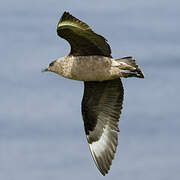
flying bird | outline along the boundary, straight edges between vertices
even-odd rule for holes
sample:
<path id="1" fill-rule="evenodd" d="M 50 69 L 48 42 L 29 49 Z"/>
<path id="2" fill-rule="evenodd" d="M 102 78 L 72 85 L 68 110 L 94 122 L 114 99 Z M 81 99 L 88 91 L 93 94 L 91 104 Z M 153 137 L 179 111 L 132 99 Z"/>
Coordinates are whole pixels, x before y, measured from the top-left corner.
<path id="1" fill-rule="evenodd" d="M 120 78 L 123 77 L 127 78 L 130 77 L 144 78 L 144 76 L 133 57 L 129 56 L 118 59 L 114 59 L 111 55 L 111 48 L 104 37 L 96 33 L 85 23 L 81 21 L 67 12 L 64 12 L 57 25 L 57 35 L 68 41 L 71 47 L 69 55 L 58 59 L 50 63 L 48 67 L 43 70 L 43 72 L 48 71 L 56 73 L 66 78 L 74 80 L 83 81 L 84 83 L 84 93 L 81 105 L 82 114 L 85 132 L 92 156 L 97 167 L 103 176 L 107 174 L 114 158 L 118 143 L 118 135 L 119 129 L 118 124 L 122 108 L 123 98 L 124 92 L 122 83 Z"/>

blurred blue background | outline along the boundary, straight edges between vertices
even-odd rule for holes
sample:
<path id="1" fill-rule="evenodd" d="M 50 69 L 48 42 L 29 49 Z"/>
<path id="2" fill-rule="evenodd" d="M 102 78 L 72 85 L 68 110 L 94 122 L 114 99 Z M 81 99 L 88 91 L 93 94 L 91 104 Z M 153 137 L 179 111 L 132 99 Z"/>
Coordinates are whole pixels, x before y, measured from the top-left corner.
<path id="1" fill-rule="evenodd" d="M 180 178 L 180 129 L 180 93 L 180 25 L 179 21 L 180 13 L 180 0 L 153 0 L 149 1 L 139 0 L 116 0 L 112 1 L 106 0 L 101 1 L 93 0 L 89 1 L 51 0 L 26 0 L 7 0 L 0 2 L 0 99 L 0 180 L 19 180 L 23 179 L 30 180 L 89 179 L 95 179 L 150 180 L 155 179 L 162 180 L 171 179 L 175 180 Z M 94 31 L 106 37 L 112 49 L 112 54 L 115 59 L 125 56 L 134 56 L 145 75 L 145 79 L 123 79 L 125 91 L 124 106 L 120 122 L 119 144 L 117 153 L 109 174 L 104 178 L 97 170 L 90 154 L 84 133 L 83 122 L 81 116 L 80 105 L 83 93 L 83 83 L 65 79 L 53 73 L 41 73 L 41 69 L 47 66 L 51 61 L 68 54 L 70 49 L 68 43 L 56 36 L 56 24 L 64 11 L 68 11 L 78 18 L 88 23 Z"/>

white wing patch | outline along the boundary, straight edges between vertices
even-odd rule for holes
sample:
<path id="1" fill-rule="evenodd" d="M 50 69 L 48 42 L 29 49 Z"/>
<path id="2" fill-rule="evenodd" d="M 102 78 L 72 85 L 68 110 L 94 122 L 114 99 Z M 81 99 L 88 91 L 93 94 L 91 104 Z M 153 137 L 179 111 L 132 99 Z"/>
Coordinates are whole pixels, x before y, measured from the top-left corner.
<path id="1" fill-rule="evenodd" d="M 58 28 L 65 26 L 71 26 L 81 29 L 83 29 L 79 26 L 80 25 L 71 21 L 64 21 L 60 23 L 59 23 L 57 27 Z M 88 28 L 90 27 L 86 28 L 86 30 L 91 28 Z M 80 22 L 79 21 L 79 23 L 80 23 Z"/>
<path id="2" fill-rule="evenodd" d="M 101 156 L 101 153 L 105 151 L 107 144 L 108 140 L 109 142 L 108 135 L 110 130 L 111 132 L 111 129 L 107 126 L 106 126 L 102 135 L 98 141 L 94 142 L 91 144 L 89 144 L 91 151 L 94 155 L 94 152 L 97 158 Z"/>
<path id="3" fill-rule="evenodd" d="M 72 22 L 68 21 L 64 21 L 60 23 L 59 22 L 58 27 L 60 27 L 68 25 L 73 26 L 79 28 L 78 25 L 77 25 Z"/>
<path id="4" fill-rule="evenodd" d="M 111 163 L 112 165 L 112 160 L 114 159 L 114 155 L 116 151 L 117 143 L 117 133 L 113 131 L 112 130 L 108 125 L 106 125 L 102 134 L 102 135 L 99 140 L 94 142 L 91 144 L 89 144 L 90 150 L 94 160 L 96 164 L 96 165 L 103 175 L 105 175 L 108 171 L 110 168 Z M 88 140 L 88 135 L 87 138 Z"/>

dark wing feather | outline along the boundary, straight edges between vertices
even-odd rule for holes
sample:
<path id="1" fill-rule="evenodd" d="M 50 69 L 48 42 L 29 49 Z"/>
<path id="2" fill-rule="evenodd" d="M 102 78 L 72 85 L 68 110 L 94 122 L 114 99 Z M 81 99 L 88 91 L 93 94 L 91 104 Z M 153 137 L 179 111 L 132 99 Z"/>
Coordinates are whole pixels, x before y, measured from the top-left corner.
<path id="1" fill-rule="evenodd" d="M 79 20 L 71 15 L 67 12 L 64 12 L 57 26 L 57 34 L 69 42 L 71 46 L 71 50 L 70 55 L 80 56 L 99 55 L 104 56 L 111 57 L 111 51 L 110 47 L 105 38 L 93 32 L 91 28 L 85 23 Z"/>
<path id="2" fill-rule="evenodd" d="M 114 80 L 99 82 L 84 82 L 84 94 L 82 102 L 82 114 L 84 122 L 85 131 L 91 152 L 96 165 L 102 174 L 105 175 L 108 171 L 112 163 L 118 142 L 118 137 L 116 132 L 119 132 L 118 123 L 122 107 L 123 99 L 123 93 L 124 95 L 122 83 L 120 79 L 116 79 Z"/>

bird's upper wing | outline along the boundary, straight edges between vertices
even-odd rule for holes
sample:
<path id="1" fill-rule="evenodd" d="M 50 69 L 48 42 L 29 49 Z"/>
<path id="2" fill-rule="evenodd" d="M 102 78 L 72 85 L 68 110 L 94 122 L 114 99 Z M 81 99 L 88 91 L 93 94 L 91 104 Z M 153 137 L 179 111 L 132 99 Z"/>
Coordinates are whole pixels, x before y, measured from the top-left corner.
<path id="1" fill-rule="evenodd" d="M 57 34 L 61 37 L 65 39 L 69 42 L 71 46 L 71 50 L 70 54 L 72 55 L 81 56 L 96 55 L 100 55 L 104 56 L 111 57 L 111 51 L 110 47 L 105 38 L 93 32 L 91 28 L 88 25 L 74 17 L 67 12 L 64 12 L 57 26 Z"/>
<path id="2" fill-rule="evenodd" d="M 122 107 L 123 97 L 124 91 L 123 93 L 123 88 L 122 83 L 120 79 L 113 80 L 100 82 L 84 82 L 84 94 L 82 102 L 82 113 L 84 122 L 85 130 L 91 153 L 96 164 L 101 173 L 104 175 L 108 172 L 112 163 L 118 142 L 118 138 L 117 133 L 119 131 L 118 124 L 119 119 Z"/>

